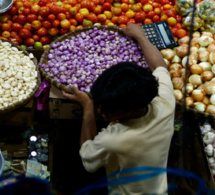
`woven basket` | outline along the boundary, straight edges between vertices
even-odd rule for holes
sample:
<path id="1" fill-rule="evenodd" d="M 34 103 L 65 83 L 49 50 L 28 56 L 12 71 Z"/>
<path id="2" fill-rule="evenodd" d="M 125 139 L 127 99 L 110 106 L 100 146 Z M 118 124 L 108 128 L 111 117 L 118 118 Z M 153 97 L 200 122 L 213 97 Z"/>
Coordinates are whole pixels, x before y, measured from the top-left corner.
<path id="1" fill-rule="evenodd" d="M 58 89 L 63 90 L 69 93 L 73 93 L 72 92 L 71 88 L 62 83 L 58 82 L 48 75 L 45 70 L 41 67 L 43 63 L 44 64 L 47 64 L 48 59 L 47 57 L 49 53 L 50 48 L 51 50 L 51 45 L 57 42 L 61 42 L 72 37 L 72 36 L 76 36 L 76 35 L 81 33 L 82 32 L 87 31 L 96 27 L 94 26 L 90 26 L 88 27 L 80 28 L 65 34 L 54 41 L 52 43 L 49 48 L 46 49 L 42 55 L 39 64 L 39 68 L 42 75 L 47 81 L 57 87 Z M 119 30 L 119 27 L 114 26 L 100 25 L 98 26 L 96 26 L 98 29 L 106 29 L 112 31 L 118 32 L 123 35 Z"/>
<path id="2" fill-rule="evenodd" d="M 13 110 L 22 106 L 29 102 L 34 96 L 35 92 L 38 90 L 41 80 L 39 71 L 37 65 L 37 60 L 38 59 L 34 58 L 31 60 L 34 62 L 36 71 L 38 72 L 37 83 L 33 90 L 29 96 L 21 101 L 18 102 L 13 104 L 14 105 L 10 105 L 1 109 L 0 110 L 0 114 L 3 114 Z M 9 42 L 12 46 L 17 48 L 19 51 L 23 51 L 23 52 L 25 55 L 29 56 L 29 53 L 27 51 L 23 49 L 19 46 L 9 41 L 4 39 L 0 39 L 3 42 Z"/>

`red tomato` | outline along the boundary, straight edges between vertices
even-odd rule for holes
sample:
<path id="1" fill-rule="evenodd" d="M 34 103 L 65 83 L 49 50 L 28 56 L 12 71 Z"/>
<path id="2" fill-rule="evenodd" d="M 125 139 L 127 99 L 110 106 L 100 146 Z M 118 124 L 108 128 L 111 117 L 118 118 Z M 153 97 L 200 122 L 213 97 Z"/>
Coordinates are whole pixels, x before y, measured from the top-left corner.
<path id="1" fill-rule="evenodd" d="M 58 27 L 60 25 L 60 21 L 58 20 L 54 20 L 52 23 L 53 28 L 54 27 Z"/>
<path id="2" fill-rule="evenodd" d="M 41 37 L 40 41 L 43 45 L 50 44 L 51 41 L 49 37 L 48 36 L 45 36 Z"/>
<path id="3" fill-rule="evenodd" d="M 47 16 L 47 20 L 51 22 L 53 22 L 55 19 L 56 18 L 54 14 L 50 14 Z"/>
<path id="4" fill-rule="evenodd" d="M 59 11 L 60 13 L 64 13 L 68 10 L 66 8 L 62 7 L 60 7 Z"/>
<path id="5" fill-rule="evenodd" d="M 33 38 L 28 38 L 24 40 L 24 44 L 27 46 L 33 46 L 35 41 Z"/>
<path id="6" fill-rule="evenodd" d="M 22 14 L 26 16 L 27 16 L 31 13 L 31 9 L 29 8 L 24 8 Z"/>
<path id="7" fill-rule="evenodd" d="M 102 13 L 102 9 L 103 9 L 101 5 L 97 5 L 97 6 L 93 8 L 93 12 L 97 15 L 101 13 Z"/>
<path id="8" fill-rule="evenodd" d="M 117 16 L 120 15 L 122 11 L 121 7 L 112 7 L 111 10 L 114 16 L 115 15 Z"/>
<path id="9" fill-rule="evenodd" d="M 71 15 L 69 11 L 67 11 L 65 12 L 66 18 L 67 19 L 71 19 L 72 16 Z"/>
<path id="10" fill-rule="evenodd" d="M 97 16 L 99 21 L 102 22 L 104 22 L 107 18 L 105 14 L 100 14 Z"/>
<path id="11" fill-rule="evenodd" d="M 41 28 L 42 24 L 41 21 L 37 20 L 34 20 L 31 24 L 32 28 L 36 30 L 39 30 L 37 29 Z"/>
<path id="12" fill-rule="evenodd" d="M 88 4 L 88 0 L 82 0 L 80 4 L 81 4 L 81 8 L 87 8 Z"/>
<path id="13" fill-rule="evenodd" d="M 154 15 L 152 19 L 154 23 L 159 22 L 160 22 L 160 17 L 158 15 Z"/>
<path id="14" fill-rule="evenodd" d="M 57 19 L 60 20 L 66 19 L 66 15 L 64 13 L 60 13 L 57 15 Z"/>
<path id="15" fill-rule="evenodd" d="M 170 1 L 168 0 L 160 0 L 161 4 L 161 5 L 170 4 Z"/>
<path id="16" fill-rule="evenodd" d="M 176 23 L 174 26 L 175 28 L 180 29 L 182 28 L 182 24 L 180 23 Z"/>
<path id="17" fill-rule="evenodd" d="M 176 17 L 175 17 L 177 22 L 179 23 L 182 22 L 182 16 L 180 15 L 176 15 Z"/>
<path id="18" fill-rule="evenodd" d="M 45 17 L 43 17 L 40 15 L 38 15 L 37 19 L 42 22 L 45 21 Z"/>
<path id="19" fill-rule="evenodd" d="M 29 14 L 27 17 L 27 21 L 30 22 L 32 22 L 37 19 L 37 15 L 35 14 Z"/>
<path id="20" fill-rule="evenodd" d="M 152 24 L 153 22 L 150 18 L 146 18 L 144 21 L 144 24 Z"/>
<path id="21" fill-rule="evenodd" d="M 19 33 L 20 37 L 23 38 L 30 38 L 32 35 L 29 29 L 24 29 L 24 28 L 20 30 Z"/>
<path id="22" fill-rule="evenodd" d="M 153 9 L 154 8 L 160 8 L 161 6 L 162 5 L 157 2 L 152 2 Z"/>
<path id="23" fill-rule="evenodd" d="M 45 6 L 48 2 L 48 0 L 40 0 L 38 3 L 39 6 Z"/>
<path id="24" fill-rule="evenodd" d="M 42 24 L 42 26 L 46 28 L 47 29 L 51 28 L 52 26 L 51 22 L 49 21 L 43 21 Z"/>
<path id="25" fill-rule="evenodd" d="M 157 15 L 160 15 L 161 13 L 161 8 L 155 8 L 154 10 Z"/>
<path id="26" fill-rule="evenodd" d="M 113 2 L 113 0 L 105 0 L 105 2 L 108 2 L 112 4 Z"/>
<path id="27" fill-rule="evenodd" d="M 28 22 L 24 24 L 23 28 L 29 29 L 31 31 L 32 30 L 31 23 L 28 23 Z"/>
<path id="28" fill-rule="evenodd" d="M 35 42 L 40 40 L 40 37 L 39 36 L 35 34 L 35 35 L 32 36 L 32 38 L 33 38 Z"/>
<path id="29" fill-rule="evenodd" d="M 31 7 L 31 13 L 34 14 L 38 14 L 40 9 L 40 6 L 37 4 L 33 4 Z"/>
<path id="30" fill-rule="evenodd" d="M 166 10 L 165 12 L 168 17 L 174 17 L 175 19 L 176 15 L 176 11 L 172 10 Z"/>
<path id="31" fill-rule="evenodd" d="M 17 35 L 13 37 L 15 41 L 17 41 L 20 45 L 22 42 L 22 37 L 21 39 L 20 35 Z"/>
<path id="32" fill-rule="evenodd" d="M 60 8 L 58 6 L 54 5 L 50 8 L 51 13 L 55 15 L 58 15 L 56 14 L 60 13 Z"/>
<path id="33" fill-rule="evenodd" d="M 178 28 L 173 27 L 172 29 L 171 27 L 171 31 L 174 37 L 175 35 L 176 37 L 176 33 L 178 29 Z"/>
<path id="34" fill-rule="evenodd" d="M 26 1 L 23 3 L 23 6 L 27 8 L 31 8 L 32 4 L 32 2 Z"/>
<path id="35" fill-rule="evenodd" d="M 37 33 L 40 37 L 45 36 L 48 32 L 48 30 L 44 27 L 40 27 L 42 28 L 38 29 Z"/>
<path id="36" fill-rule="evenodd" d="M 149 2 L 147 1 L 149 0 L 141 0 L 141 4 L 144 5 Z"/>
<path id="37" fill-rule="evenodd" d="M 137 22 L 133 19 L 128 19 L 130 20 L 126 23 L 129 24 L 130 23 L 135 24 Z"/>
<path id="38" fill-rule="evenodd" d="M 74 19 L 70 19 L 69 22 L 70 20 L 71 25 L 75 26 L 79 23 Z"/>
<path id="39" fill-rule="evenodd" d="M 11 15 L 15 15 L 16 14 L 18 9 L 14 6 L 13 6 L 9 9 L 8 13 Z"/>
<path id="40" fill-rule="evenodd" d="M 78 13 L 75 15 L 75 19 L 79 22 L 83 22 L 84 18 L 84 16 L 82 14 Z"/>
<path id="41" fill-rule="evenodd" d="M 69 33 L 69 27 L 68 29 L 64 28 L 65 29 L 61 28 L 59 33 L 61 34 L 59 35 L 63 35 L 67 33 L 68 31 Z"/>
<path id="42" fill-rule="evenodd" d="M 89 11 L 93 11 L 94 6 L 95 8 L 95 3 L 91 1 L 92 2 L 88 2 L 88 7 Z"/>
<path id="43" fill-rule="evenodd" d="M 186 36 L 187 33 L 186 30 L 182 29 L 178 29 L 176 32 L 176 36 L 179 38 L 181 38 L 185 36 Z"/>
<path id="44" fill-rule="evenodd" d="M 147 14 L 148 19 L 149 18 L 153 18 L 155 15 L 156 14 L 155 11 L 149 11 Z"/>
<path id="45" fill-rule="evenodd" d="M 95 6 L 100 4 L 100 1 L 98 0 L 92 0 L 92 1 L 95 5 Z"/>
<path id="46" fill-rule="evenodd" d="M 119 25 L 120 24 L 127 24 L 129 20 L 130 19 L 126 16 L 119 16 L 117 21 Z"/>
<path id="47" fill-rule="evenodd" d="M 98 18 L 97 18 L 96 14 L 95 14 L 91 12 L 87 17 L 87 19 L 91 21 L 93 23 L 97 23 L 98 22 Z M 73 25 L 74 25 L 74 24 L 73 23 Z"/>
<path id="48" fill-rule="evenodd" d="M 18 33 L 14 31 L 9 32 L 11 33 L 11 37 L 14 38 L 17 34 L 18 36 Z"/>
<path id="49" fill-rule="evenodd" d="M 9 31 L 11 29 L 11 25 L 7 23 L 3 23 L 1 27 L 2 30 L 5 31 Z"/>
<path id="50" fill-rule="evenodd" d="M 16 22 L 21 24 L 25 24 L 27 19 L 25 15 L 21 14 L 17 16 L 16 21 Z"/>
<path id="51" fill-rule="evenodd" d="M 75 6 L 77 3 L 77 1 L 75 0 L 69 0 L 66 2 L 72 6 Z"/>
<path id="52" fill-rule="evenodd" d="M 39 15 L 43 16 L 41 17 L 46 17 L 50 12 L 50 8 L 47 6 L 42 6 L 39 11 Z"/>
<path id="53" fill-rule="evenodd" d="M 110 10 L 112 6 L 111 3 L 107 2 L 105 2 L 102 7 L 104 11 L 105 10 Z"/>
<path id="54" fill-rule="evenodd" d="M 134 18 L 136 22 L 143 22 L 145 20 L 146 16 L 145 12 L 136 12 Z"/>
<path id="55" fill-rule="evenodd" d="M 59 29 L 54 27 L 50 29 L 49 28 L 48 33 L 49 35 L 54 36 L 58 35 L 59 31 Z"/>

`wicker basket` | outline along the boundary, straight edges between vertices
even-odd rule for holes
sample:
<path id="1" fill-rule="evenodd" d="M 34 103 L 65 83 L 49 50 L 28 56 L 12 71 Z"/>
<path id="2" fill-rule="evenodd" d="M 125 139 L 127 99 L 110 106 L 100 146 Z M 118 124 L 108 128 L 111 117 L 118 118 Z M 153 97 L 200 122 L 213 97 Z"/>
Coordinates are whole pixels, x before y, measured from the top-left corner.
<path id="1" fill-rule="evenodd" d="M 36 71 L 38 72 L 37 83 L 33 90 L 29 96 L 21 101 L 18 102 L 13 104 L 14 105 L 10 105 L 1 109 L 0 110 L 0 114 L 3 114 L 13 110 L 24 105 L 30 101 L 34 96 L 35 92 L 38 90 L 41 80 L 39 71 L 37 65 L 37 60 L 38 59 L 34 58 L 31 60 L 34 62 Z M 24 54 L 28 56 L 29 56 L 29 53 L 25 50 L 23 49 L 19 46 L 9 41 L 4 39 L 0 39 L 3 42 L 9 42 L 12 46 L 17 48 L 18 50 L 23 51 Z"/>
<path id="2" fill-rule="evenodd" d="M 41 64 L 47 64 L 48 59 L 47 57 L 51 48 L 51 46 L 45 50 L 41 57 L 39 64 L 39 68 L 42 75 L 47 81 L 57 87 L 58 89 L 63 90 L 69 93 L 73 93 L 72 92 L 71 88 L 62 83 L 58 82 L 48 75 L 45 71 L 41 66 L 43 65 Z M 118 32 L 120 33 L 119 27 L 115 26 L 112 26 L 101 25 L 97 26 L 91 26 L 78 29 L 75 30 L 65 34 L 54 41 L 53 41 L 51 45 L 57 42 L 61 42 L 72 37 L 72 36 L 76 36 L 76 35 L 81 33 L 82 32 L 87 31 L 96 27 L 99 29 L 106 29 L 112 31 Z M 122 32 L 121 34 L 123 35 Z"/>

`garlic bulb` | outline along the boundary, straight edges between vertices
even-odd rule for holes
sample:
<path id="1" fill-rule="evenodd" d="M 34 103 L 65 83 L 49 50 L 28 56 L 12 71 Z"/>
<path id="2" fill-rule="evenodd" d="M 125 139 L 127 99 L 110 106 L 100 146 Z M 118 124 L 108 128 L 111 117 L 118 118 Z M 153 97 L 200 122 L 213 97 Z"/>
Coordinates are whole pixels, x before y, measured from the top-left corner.
<path id="1" fill-rule="evenodd" d="M 204 149 L 204 150 L 208 156 L 213 156 L 213 149 L 214 151 L 212 144 L 208 144 Z M 211 158 L 211 163 L 214 163 L 215 162 L 214 158 L 213 157 L 213 162 Z"/>
<path id="2" fill-rule="evenodd" d="M 211 132 L 206 133 L 203 137 L 203 140 L 205 144 L 212 144 L 215 138 L 215 134 Z"/>
<path id="3" fill-rule="evenodd" d="M 209 132 L 210 130 L 211 132 L 211 125 L 207 123 L 206 123 L 202 126 L 200 126 L 201 133 L 204 134 Z"/>

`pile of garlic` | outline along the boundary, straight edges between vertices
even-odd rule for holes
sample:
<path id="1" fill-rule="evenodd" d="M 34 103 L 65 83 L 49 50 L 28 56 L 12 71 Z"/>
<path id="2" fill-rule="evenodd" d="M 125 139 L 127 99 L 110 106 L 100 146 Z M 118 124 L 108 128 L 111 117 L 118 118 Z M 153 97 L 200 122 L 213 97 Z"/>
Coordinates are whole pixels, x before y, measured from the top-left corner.
<path id="1" fill-rule="evenodd" d="M 185 36 L 178 41 L 179 46 L 172 49 L 163 49 L 160 51 L 167 65 L 172 81 L 174 89 L 174 94 L 177 101 L 181 102 L 186 101 L 186 105 L 199 111 L 208 113 L 215 114 L 215 35 L 209 32 L 194 32 L 193 37 L 191 41 L 191 47 L 188 65 L 189 67 L 189 71 L 187 75 L 187 79 L 186 91 L 187 97 L 184 97 L 185 83 L 185 70 L 188 56 L 188 52 L 189 36 Z"/>
<path id="2" fill-rule="evenodd" d="M 210 124 L 208 123 L 206 123 L 201 126 L 200 127 L 201 133 L 203 137 L 203 141 L 205 145 L 205 146 L 204 150 L 208 157 L 208 163 L 210 168 L 213 175 L 215 176 L 215 130 L 213 129 L 212 128 Z"/>
<path id="3" fill-rule="evenodd" d="M 17 103 L 29 97 L 32 92 L 37 84 L 37 78 L 38 74 L 34 62 L 31 60 L 34 58 L 33 54 L 29 54 L 29 56 L 25 55 L 22 51 L 13 46 L 8 42 L 4 42 L 0 40 L 0 110 Z"/>

